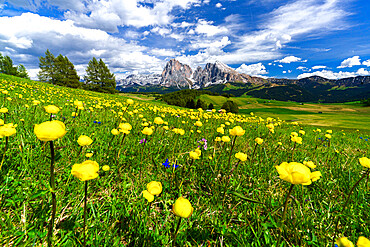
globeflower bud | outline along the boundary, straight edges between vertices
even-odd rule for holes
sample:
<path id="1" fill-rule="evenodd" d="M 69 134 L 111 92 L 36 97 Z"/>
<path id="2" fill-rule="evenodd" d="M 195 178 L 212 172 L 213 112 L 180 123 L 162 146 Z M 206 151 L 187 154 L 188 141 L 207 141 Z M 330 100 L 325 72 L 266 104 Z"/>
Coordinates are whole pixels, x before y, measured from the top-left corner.
<path id="1" fill-rule="evenodd" d="M 84 181 L 91 180 L 96 178 L 100 175 L 98 173 L 99 169 L 99 166 L 97 162 L 89 160 L 87 160 L 80 164 L 74 164 L 71 171 L 71 174 L 79 179 L 79 180 Z"/>
<path id="2" fill-rule="evenodd" d="M 245 153 L 239 152 L 235 154 L 235 157 L 241 161 L 246 161 L 247 159 L 247 155 Z"/>
<path id="3" fill-rule="evenodd" d="M 34 132 L 38 139 L 42 141 L 51 141 L 55 140 L 64 136 L 67 132 L 65 129 L 65 124 L 60 121 L 56 120 L 54 121 L 47 121 L 40 124 L 36 124 L 34 128 Z"/>
<path id="4" fill-rule="evenodd" d="M 263 143 L 263 139 L 261 138 L 256 138 L 255 141 L 258 145 L 261 145 Z"/>
<path id="5" fill-rule="evenodd" d="M 80 146 L 86 146 L 90 145 L 93 141 L 91 138 L 85 135 L 81 135 L 78 139 L 77 141 Z"/>
<path id="6" fill-rule="evenodd" d="M 246 130 L 241 129 L 243 128 L 239 126 L 235 126 L 234 128 L 229 131 L 230 135 L 235 136 L 240 136 L 244 135 L 245 131 Z"/>
<path id="7" fill-rule="evenodd" d="M 147 184 L 147 190 L 150 194 L 155 195 L 159 195 L 162 191 L 162 184 L 159 182 L 153 181 Z"/>
<path id="8" fill-rule="evenodd" d="M 190 202 L 186 199 L 182 197 L 181 197 L 177 199 L 173 205 L 172 210 L 173 208 L 173 212 L 176 216 L 184 218 L 188 218 L 192 215 L 193 211 L 193 208 Z"/>
<path id="9" fill-rule="evenodd" d="M 146 127 L 142 130 L 142 134 L 148 135 L 152 135 L 153 131 L 153 129 L 148 127 Z"/>
<path id="10" fill-rule="evenodd" d="M 363 158 L 359 158 L 359 161 L 361 165 L 367 168 L 370 168 L 370 159 L 366 157 L 361 157 Z"/>
<path id="11" fill-rule="evenodd" d="M 142 191 L 143 195 L 144 198 L 148 200 L 148 202 L 152 202 L 154 199 L 154 195 L 153 195 L 149 192 L 147 190 L 143 190 L 145 191 Z"/>
<path id="12" fill-rule="evenodd" d="M 45 106 L 44 108 L 47 113 L 54 114 L 58 113 L 60 110 L 61 109 L 56 106 L 52 105 L 47 105 L 49 106 Z"/>

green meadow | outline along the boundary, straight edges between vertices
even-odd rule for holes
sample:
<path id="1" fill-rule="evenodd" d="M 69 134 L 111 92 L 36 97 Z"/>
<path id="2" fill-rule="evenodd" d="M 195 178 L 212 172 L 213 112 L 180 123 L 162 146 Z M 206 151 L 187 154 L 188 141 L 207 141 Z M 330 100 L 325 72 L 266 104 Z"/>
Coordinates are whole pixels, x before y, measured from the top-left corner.
<path id="1" fill-rule="evenodd" d="M 230 98 L 239 105 L 240 114 L 195 110 L 169 106 L 151 97 L 133 94 L 105 94 L 50 85 L 10 76 L 0 75 L 0 165 L 0 246 L 257 246 L 333 246 L 337 240 L 346 237 L 354 243 L 370 237 L 370 207 L 369 114 L 370 109 L 357 104 L 316 104 L 270 101 L 246 97 Z M 219 108 L 227 98 L 202 94 L 201 99 Z"/>

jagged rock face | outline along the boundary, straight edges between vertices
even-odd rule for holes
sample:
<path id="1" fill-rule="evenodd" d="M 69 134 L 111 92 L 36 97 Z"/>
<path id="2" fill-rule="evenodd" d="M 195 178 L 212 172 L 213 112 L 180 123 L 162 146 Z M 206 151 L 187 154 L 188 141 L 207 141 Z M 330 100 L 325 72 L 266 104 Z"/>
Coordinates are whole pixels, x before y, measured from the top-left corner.
<path id="1" fill-rule="evenodd" d="M 241 82 L 245 82 L 245 83 L 250 81 L 250 77 L 246 75 L 239 73 L 222 62 L 217 61 L 214 63 L 207 63 L 204 69 L 200 73 L 200 67 L 197 68 L 196 72 L 197 73 L 193 75 L 193 79 L 197 82 L 195 83 L 200 87 L 204 87 L 208 86 L 212 84 L 221 84 L 229 82 L 234 82 L 238 81 Z"/>
<path id="2" fill-rule="evenodd" d="M 143 86 L 149 85 L 147 86 L 155 85 L 159 85 L 161 81 L 162 78 L 160 74 L 140 74 L 134 75 L 136 74 L 132 74 L 123 79 L 117 80 L 116 83 L 117 87 L 128 88 L 126 87 Z"/>
<path id="3" fill-rule="evenodd" d="M 168 87 L 175 86 L 179 88 L 189 87 L 189 89 L 192 85 L 192 81 L 190 79 L 192 75 L 192 70 L 188 65 L 180 63 L 180 62 L 174 59 L 171 59 L 166 65 L 162 73 L 162 77 L 161 82 L 162 85 Z"/>

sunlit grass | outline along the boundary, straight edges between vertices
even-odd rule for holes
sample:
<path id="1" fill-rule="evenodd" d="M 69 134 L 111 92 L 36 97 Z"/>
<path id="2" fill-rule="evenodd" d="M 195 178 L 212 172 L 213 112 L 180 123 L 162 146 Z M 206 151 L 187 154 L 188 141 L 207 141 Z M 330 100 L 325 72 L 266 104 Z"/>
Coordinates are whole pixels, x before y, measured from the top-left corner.
<path id="1" fill-rule="evenodd" d="M 369 156 L 369 132 L 363 131 L 362 119 L 351 118 L 349 122 L 360 127 L 343 131 L 337 128 L 321 128 L 281 120 L 286 114 L 270 113 L 250 115 L 238 115 L 185 109 L 134 99 L 133 104 L 121 95 L 107 95 L 59 87 L 1 75 L 1 91 L 9 91 L 0 95 L 1 108 L 6 108 L 10 111 L 0 116 L 6 123 L 16 124 L 16 133 L 8 138 L 8 145 L 5 150 L 6 138 L 1 139 L 0 147 L 3 163 L 0 174 L 0 245 L 5 246 L 46 246 L 51 212 L 50 169 L 50 145 L 38 139 L 34 132 L 34 125 L 53 119 L 64 122 L 67 132 L 64 137 L 54 140 L 56 211 L 52 242 L 56 246 L 83 246 L 85 231 L 87 246 L 272 246 L 280 240 L 286 246 L 330 246 L 334 238 L 345 236 L 354 242 L 361 236 L 370 237 L 368 209 L 370 205 L 369 183 L 364 179 L 356 186 L 344 210 L 345 203 L 351 190 L 368 169 L 360 165 L 359 158 Z M 282 209 L 291 184 L 281 179 L 275 167 L 283 162 L 294 162 L 312 161 L 317 167 L 310 170 L 322 172 L 322 177 L 310 185 L 294 185 L 286 212 Z M 88 187 L 71 174 L 72 166 L 91 159 L 99 164 L 99 177 L 89 181 Z M 179 197 L 187 198 L 194 211 L 174 214 L 172 207 Z M 154 192 L 147 186 L 152 181 L 161 182 L 161 193 Z M 58 106 L 61 110 L 51 116 L 43 108 L 48 105 Z M 229 131 L 239 125 L 246 133 L 236 137 Z M 144 189 L 156 194 L 151 202 L 142 196 Z M 296 144 L 291 141 L 292 132 L 297 132 L 303 144 Z M 336 118 L 322 114 L 322 121 L 335 123 Z M 217 137 L 230 136 L 230 142 L 216 141 Z M 77 140 L 83 135 L 92 139 L 85 143 Z M 245 160 L 234 157 L 240 152 L 248 156 Z M 328 129 L 333 129 L 330 141 L 325 135 Z M 121 123 L 130 123 L 132 130 L 125 129 Z M 79 109 L 76 100 L 83 102 L 83 109 Z M 112 135 L 112 128 L 120 131 L 119 135 Z M 180 221 L 178 215 L 190 216 Z M 256 144 L 256 138 L 264 139 L 260 144 Z M 216 132 L 223 125 L 224 133 Z M 153 132 L 147 130 L 143 132 L 145 127 L 151 128 Z M 274 127 L 266 127 L 270 122 Z M 200 153 L 190 155 L 191 151 Z M 335 228 L 338 220 L 337 235 Z"/>

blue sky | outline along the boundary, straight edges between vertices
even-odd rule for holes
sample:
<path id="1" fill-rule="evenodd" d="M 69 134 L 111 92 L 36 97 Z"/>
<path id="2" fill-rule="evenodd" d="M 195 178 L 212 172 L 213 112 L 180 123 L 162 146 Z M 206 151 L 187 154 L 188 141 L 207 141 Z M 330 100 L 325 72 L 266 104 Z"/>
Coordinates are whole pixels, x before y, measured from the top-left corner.
<path id="1" fill-rule="evenodd" d="M 68 57 L 74 64 L 80 76 L 83 76 L 87 64 L 92 57 L 102 58 L 118 78 L 133 73 L 160 73 L 168 60 L 175 58 L 195 69 L 209 62 L 221 61 L 240 72 L 256 76 L 287 78 L 299 78 L 315 75 L 333 79 L 362 75 L 370 75 L 370 1 L 365 0 L 219 0 L 38 0 L 0 0 L 0 52 L 11 57 L 16 64 L 22 63 L 26 66 L 32 78 L 36 78 L 39 58 L 48 48 L 56 57 L 59 53 Z"/>

